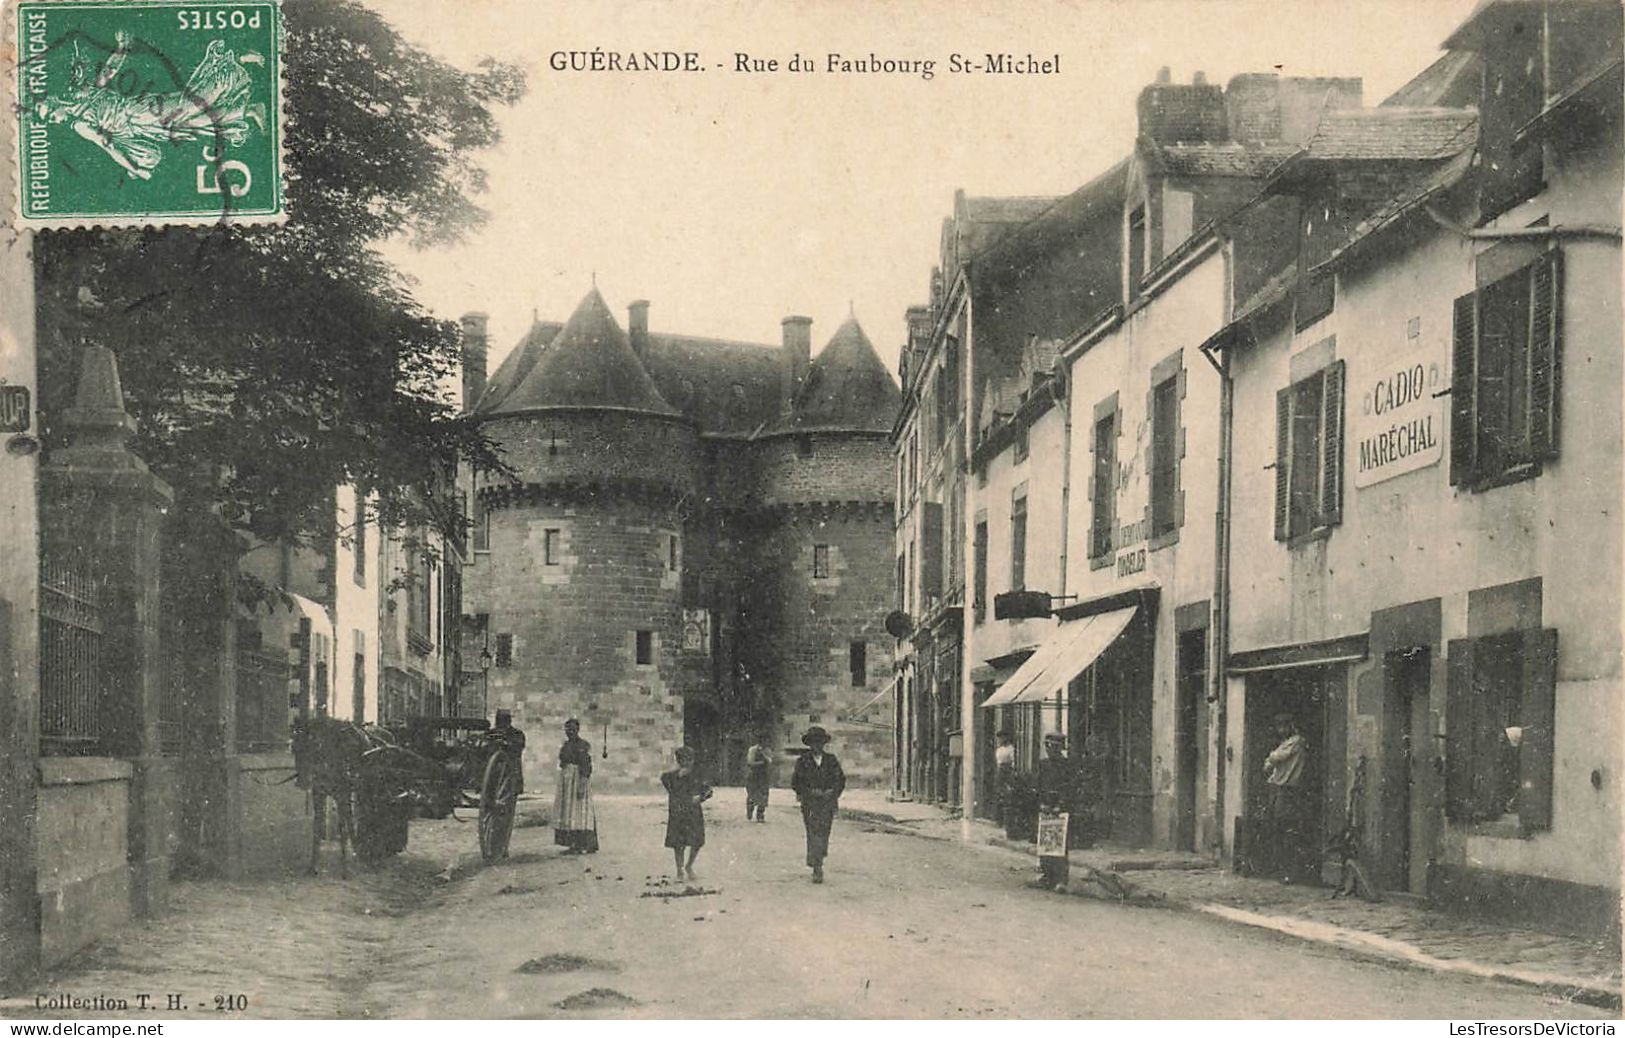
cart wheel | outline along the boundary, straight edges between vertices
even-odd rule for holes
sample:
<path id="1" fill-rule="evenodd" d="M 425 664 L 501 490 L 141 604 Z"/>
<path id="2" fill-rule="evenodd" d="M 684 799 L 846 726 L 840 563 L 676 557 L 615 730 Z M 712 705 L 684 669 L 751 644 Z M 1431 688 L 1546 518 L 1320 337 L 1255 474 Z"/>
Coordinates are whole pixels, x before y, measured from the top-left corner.
<path id="1" fill-rule="evenodd" d="M 485 862 L 490 863 L 506 857 L 514 821 L 519 785 L 519 767 L 514 758 L 505 752 L 497 752 L 491 756 L 486 766 L 481 791 L 479 815 L 479 838 L 481 854 Z"/>

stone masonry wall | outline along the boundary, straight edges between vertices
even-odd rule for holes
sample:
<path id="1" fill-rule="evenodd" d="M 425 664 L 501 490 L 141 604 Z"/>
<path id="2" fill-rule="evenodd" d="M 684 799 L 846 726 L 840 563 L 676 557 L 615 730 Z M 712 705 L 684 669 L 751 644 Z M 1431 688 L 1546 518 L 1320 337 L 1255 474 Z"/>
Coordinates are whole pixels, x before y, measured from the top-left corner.
<path id="1" fill-rule="evenodd" d="M 524 762 L 527 788 L 538 792 L 551 787 L 565 719 L 578 718 L 595 754 L 595 785 L 599 788 L 650 789 L 683 735 L 683 702 L 678 684 L 680 636 L 680 575 L 669 571 L 669 535 L 681 532 L 681 521 L 671 507 L 619 496 L 585 500 L 542 499 L 496 508 L 491 517 L 491 551 L 470 569 L 465 591 L 465 611 L 488 614 L 493 653 L 504 635 L 512 636 L 512 662 L 489 670 L 490 709 L 509 708 L 529 738 Z M 636 631 L 651 631 L 651 663 L 636 663 Z M 557 530 L 553 564 L 545 559 L 547 530 Z"/>
<path id="2" fill-rule="evenodd" d="M 797 436 L 778 436 L 756 444 L 758 493 L 760 502 L 767 505 L 827 501 L 892 501 L 895 472 L 886 434 L 813 434 L 809 434 L 811 457 L 800 456 Z"/>
<path id="3" fill-rule="evenodd" d="M 766 524 L 756 552 L 758 580 L 751 589 L 747 614 L 757 633 L 749 642 L 758 656 L 751 669 L 761 687 L 775 694 L 781 708 L 776 745 L 795 748 L 808 725 L 819 724 L 832 734 L 832 751 L 842 760 L 851 786 L 880 787 L 890 783 L 892 749 L 891 702 L 886 696 L 859 715 L 858 708 L 876 696 L 893 678 L 893 640 L 882 628 L 893 595 L 891 573 L 892 532 L 890 502 L 863 506 L 787 508 L 778 513 L 776 523 Z M 866 646 L 863 684 L 853 685 L 850 664 L 851 643 L 860 641 Z M 828 546 L 828 577 L 814 577 L 816 546 Z"/>

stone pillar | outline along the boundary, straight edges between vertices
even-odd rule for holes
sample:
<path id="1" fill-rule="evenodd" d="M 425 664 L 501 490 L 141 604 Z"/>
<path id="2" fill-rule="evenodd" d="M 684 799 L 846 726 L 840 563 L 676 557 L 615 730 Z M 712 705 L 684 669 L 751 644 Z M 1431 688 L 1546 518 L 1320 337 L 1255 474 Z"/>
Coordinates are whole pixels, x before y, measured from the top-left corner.
<path id="1" fill-rule="evenodd" d="M 180 871 L 191 876 L 236 876 L 241 870 L 239 759 L 236 750 L 236 561 L 244 550 L 243 540 L 206 509 L 179 509 L 168 526 L 163 570 L 175 593 L 170 596 L 176 610 L 174 659 L 181 686 L 182 710 L 187 721 L 182 732 L 179 783 L 179 832 L 178 863 Z"/>
<path id="2" fill-rule="evenodd" d="M 172 764 L 163 758 L 159 730 L 163 690 L 160 632 L 160 553 L 162 524 L 172 501 L 172 491 L 125 445 L 136 424 L 125 411 L 115 354 L 106 347 L 84 349 L 74 404 L 60 416 L 68 444 L 51 452 L 41 471 L 42 546 L 45 557 L 80 561 L 102 586 L 101 700 L 102 754 L 127 760 L 132 768 L 127 838 L 133 912 L 147 914 L 164 901 L 169 873 Z"/>

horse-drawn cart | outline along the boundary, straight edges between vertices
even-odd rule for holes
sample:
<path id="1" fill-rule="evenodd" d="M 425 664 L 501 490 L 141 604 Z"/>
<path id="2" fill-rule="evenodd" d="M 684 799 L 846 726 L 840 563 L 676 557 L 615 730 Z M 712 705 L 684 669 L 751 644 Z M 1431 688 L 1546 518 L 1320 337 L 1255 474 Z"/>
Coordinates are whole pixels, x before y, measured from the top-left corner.
<path id="1" fill-rule="evenodd" d="M 459 807 L 478 810 L 478 842 L 482 857 L 489 864 L 507 855 L 519 794 L 524 790 L 521 763 L 525 735 L 510 725 L 494 726 L 484 718 L 430 718 L 416 718 L 384 727 L 323 718 L 295 723 L 293 742 L 299 785 L 310 790 L 317 805 L 330 796 L 336 804 L 342 866 L 346 844 L 352 832 L 358 857 L 374 861 L 405 849 L 409 819 L 419 813 L 442 819 Z M 313 829 L 311 868 L 314 872 L 321 825 Z"/>

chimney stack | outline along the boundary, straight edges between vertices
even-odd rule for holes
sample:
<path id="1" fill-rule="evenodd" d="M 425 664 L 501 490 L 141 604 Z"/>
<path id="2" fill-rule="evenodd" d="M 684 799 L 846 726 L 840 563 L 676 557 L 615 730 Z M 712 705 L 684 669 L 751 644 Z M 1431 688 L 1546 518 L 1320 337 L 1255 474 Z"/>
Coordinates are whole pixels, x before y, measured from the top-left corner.
<path id="1" fill-rule="evenodd" d="M 648 340 L 648 313 L 650 305 L 649 300 L 636 300 L 628 305 L 628 336 L 632 350 L 642 359 Z"/>
<path id="2" fill-rule="evenodd" d="M 1161 144 L 1222 142 L 1229 138 L 1224 95 L 1218 85 L 1207 83 L 1203 73 L 1196 72 L 1190 84 L 1173 83 L 1167 67 L 1158 71 L 1156 82 L 1143 88 L 1138 98 L 1137 109 L 1139 133 Z"/>
<path id="3" fill-rule="evenodd" d="M 786 414 L 790 412 L 804 382 L 810 365 L 810 351 L 812 318 L 792 315 L 782 319 L 782 356 L 781 411 Z"/>
<path id="4" fill-rule="evenodd" d="M 462 334 L 462 403 L 465 412 L 471 412 L 483 393 L 487 379 L 488 351 L 487 314 L 480 312 L 471 312 L 463 315 L 460 319 Z"/>

